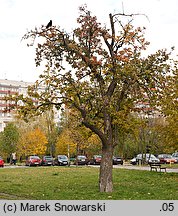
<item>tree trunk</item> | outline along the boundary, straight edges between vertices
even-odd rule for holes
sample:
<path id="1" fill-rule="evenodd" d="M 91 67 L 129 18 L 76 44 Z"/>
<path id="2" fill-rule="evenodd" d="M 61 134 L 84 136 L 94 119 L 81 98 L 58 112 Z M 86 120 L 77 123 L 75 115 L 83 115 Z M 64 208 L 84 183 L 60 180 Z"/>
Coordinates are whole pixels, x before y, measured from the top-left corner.
<path id="1" fill-rule="evenodd" d="M 113 190 L 112 172 L 113 165 L 112 162 L 113 153 L 113 149 L 112 145 L 106 145 L 102 150 L 102 159 L 100 167 L 99 185 L 99 188 L 100 192 L 112 192 Z"/>

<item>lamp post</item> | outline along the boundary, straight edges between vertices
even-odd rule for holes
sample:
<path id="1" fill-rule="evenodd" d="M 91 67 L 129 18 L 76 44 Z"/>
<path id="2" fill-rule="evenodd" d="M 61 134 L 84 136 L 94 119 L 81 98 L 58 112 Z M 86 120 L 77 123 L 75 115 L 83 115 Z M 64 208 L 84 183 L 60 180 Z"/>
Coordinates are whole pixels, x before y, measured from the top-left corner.
<path id="1" fill-rule="evenodd" d="M 68 143 L 68 166 L 70 166 L 70 145 Z"/>
<path id="2" fill-rule="evenodd" d="M 65 110 L 66 114 L 66 118 L 67 128 L 69 127 L 68 123 L 69 125 L 69 111 L 67 107 Z M 68 157 L 68 166 L 70 166 L 70 147 L 69 143 L 67 147 Z"/>

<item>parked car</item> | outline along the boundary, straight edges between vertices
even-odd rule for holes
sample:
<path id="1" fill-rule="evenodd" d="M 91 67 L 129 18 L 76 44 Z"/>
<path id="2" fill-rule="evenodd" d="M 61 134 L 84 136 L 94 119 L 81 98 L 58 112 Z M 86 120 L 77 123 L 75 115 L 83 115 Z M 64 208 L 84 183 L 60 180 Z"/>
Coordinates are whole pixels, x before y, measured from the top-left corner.
<path id="1" fill-rule="evenodd" d="M 113 165 L 118 165 L 119 164 L 123 165 L 123 159 L 121 157 L 117 156 L 113 156 Z"/>
<path id="2" fill-rule="evenodd" d="M 177 160 L 174 158 L 173 158 L 171 154 L 162 154 L 158 155 L 158 157 L 160 161 L 160 163 L 166 164 L 171 163 L 177 163 Z"/>
<path id="3" fill-rule="evenodd" d="M 178 162 L 178 152 L 176 152 L 172 154 L 172 157 L 177 160 L 177 164 Z"/>
<path id="4" fill-rule="evenodd" d="M 87 165 L 89 162 L 88 158 L 86 156 L 82 155 L 78 155 L 76 159 L 75 157 L 74 164 L 76 165 L 78 161 L 78 165 Z"/>
<path id="5" fill-rule="evenodd" d="M 41 158 L 40 160 L 39 156 L 28 156 L 25 163 L 26 166 L 37 166 L 41 165 Z"/>
<path id="6" fill-rule="evenodd" d="M 49 165 L 51 165 L 49 166 L 53 165 L 53 157 L 51 156 L 43 156 L 41 162 L 42 167 L 43 166 L 47 165 L 45 166 Z"/>
<path id="7" fill-rule="evenodd" d="M 55 159 L 54 161 L 54 165 L 63 166 L 69 165 L 68 164 L 68 157 L 65 155 L 58 155 Z"/>
<path id="8" fill-rule="evenodd" d="M 90 159 L 89 164 L 94 165 L 100 165 L 102 157 L 101 155 L 95 155 Z"/>
<path id="9" fill-rule="evenodd" d="M 146 153 L 148 154 L 139 154 L 134 158 L 131 160 L 130 161 L 131 164 L 134 165 L 141 163 L 143 163 L 143 161 L 144 161 L 149 164 L 152 163 L 158 163 L 161 161 L 152 154 Z"/>
<path id="10" fill-rule="evenodd" d="M 2 157 L 0 157 L 0 167 L 4 167 L 4 161 Z"/>

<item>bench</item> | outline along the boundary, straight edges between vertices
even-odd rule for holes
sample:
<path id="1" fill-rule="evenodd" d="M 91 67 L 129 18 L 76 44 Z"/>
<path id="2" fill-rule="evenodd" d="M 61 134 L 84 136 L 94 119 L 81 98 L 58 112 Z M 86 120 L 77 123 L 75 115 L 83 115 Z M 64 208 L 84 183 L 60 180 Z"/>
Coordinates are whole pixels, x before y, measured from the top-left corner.
<path id="1" fill-rule="evenodd" d="M 149 164 L 150 166 L 150 171 L 154 171 L 152 170 L 158 171 L 159 169 L 160 173 L 163 169 L 166 173 L 166 167 L 164 166 L 163 168 L 162 165 L 159 163 L 151 163 Z"/>

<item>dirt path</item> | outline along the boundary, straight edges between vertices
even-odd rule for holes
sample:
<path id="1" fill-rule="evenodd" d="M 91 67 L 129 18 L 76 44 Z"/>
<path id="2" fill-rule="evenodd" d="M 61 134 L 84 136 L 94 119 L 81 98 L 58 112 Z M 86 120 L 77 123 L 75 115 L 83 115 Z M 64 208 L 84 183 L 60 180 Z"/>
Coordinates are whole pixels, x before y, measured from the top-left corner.
<path id="1" fill-rule="evenodd" d="M 0 200 L 23 200 L 28 199 L 23 197 L 22 197 L 10 194 L 4 193 L 0 193 Z"/>

